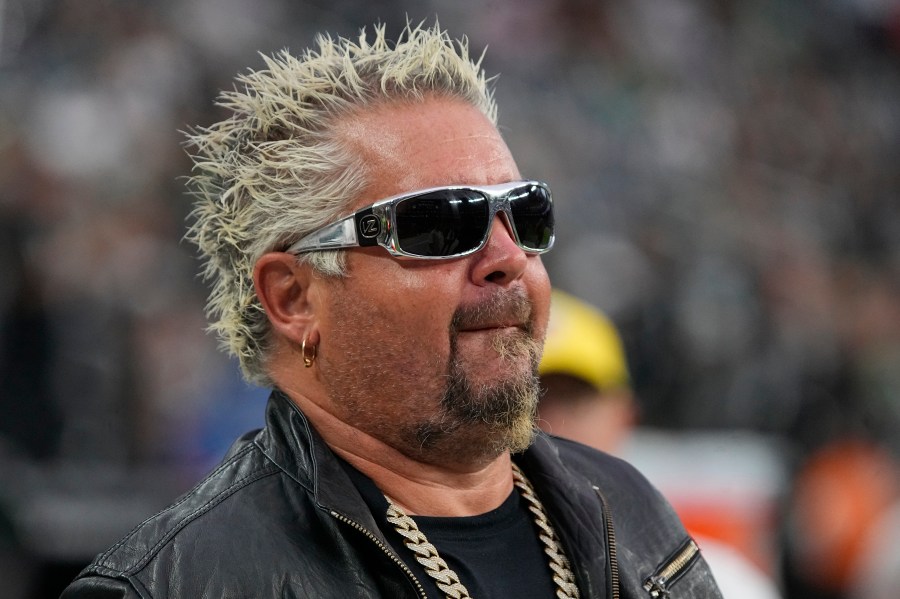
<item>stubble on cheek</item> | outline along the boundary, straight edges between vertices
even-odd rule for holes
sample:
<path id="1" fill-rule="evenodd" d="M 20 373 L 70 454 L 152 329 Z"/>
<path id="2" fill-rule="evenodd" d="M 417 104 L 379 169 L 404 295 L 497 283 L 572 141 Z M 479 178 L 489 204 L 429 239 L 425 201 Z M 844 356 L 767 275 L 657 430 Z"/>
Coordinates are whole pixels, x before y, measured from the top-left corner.
<path id="1" fill-rule="evenodd" d="M 415 431 L 420 421 L 439 410 L 439 403 L 446 387 L 447 349 L 414 342 L 409 335 L 399 333 L 396 314 L 378 311 L 368 302 L 354 301 L 347 295 L 338 293 L 331 303 L 333 329 L 322 339 L 317 365 L 321 379 L 331 403 L 330 409 L 337 418 L 399 450 L 408 454 L 417 444 Z M 421 332 L 422 328 L 413 324 L 405 328 Z"/>

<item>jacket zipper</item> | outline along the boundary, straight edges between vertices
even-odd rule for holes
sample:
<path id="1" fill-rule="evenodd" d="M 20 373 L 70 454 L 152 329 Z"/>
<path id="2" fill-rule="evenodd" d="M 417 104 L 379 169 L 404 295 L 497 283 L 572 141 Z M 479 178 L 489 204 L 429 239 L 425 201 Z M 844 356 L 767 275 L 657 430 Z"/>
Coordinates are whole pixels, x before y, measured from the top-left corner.
<path id="1" fill-rule="evenodd" d="M 429 599 L 423 587 L 415 575 L 402 560 L 401 560 L 370 531 L 356 522 L 332 510 L 330 512 L 333 517 L 359 531 L 369 539 L 387 555 L 393 562 L 399 566 L 414 584 L 419 594 L 422 599 Z"/>
<path id="2" fill-rule="evenodd" d="M 616 541 L 611 512 L 607 502 L 598 486 L 592 486 L 600 499 L 604 518 L 609 556 L 610 574 L 611 599 L 619 599 L 620 595 L 619 566 L 618 566 Z"/>
<path id="3" fill-rule="evenodd" d="M 693 539 L 689 539 L 683 548 L 670 560 L 654 574 L 644 582 L 643 587 L 649 594 L 654 599 L 668 596 L 670 584 L 691 564 L 695 557 L 699 555 L 699 547 Z"/>

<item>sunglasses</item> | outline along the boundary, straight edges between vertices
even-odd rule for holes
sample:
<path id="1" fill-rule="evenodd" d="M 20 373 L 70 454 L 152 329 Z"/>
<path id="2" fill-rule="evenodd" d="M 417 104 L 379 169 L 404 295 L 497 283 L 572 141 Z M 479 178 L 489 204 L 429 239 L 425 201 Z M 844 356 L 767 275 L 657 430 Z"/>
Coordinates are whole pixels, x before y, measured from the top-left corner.
<path id="1" fill-rule="evenodd" d="M 422 259 L 447 259 L 465 256 L 481 250 L 488 240 L 495 215 L 501 213 L 518 247 L 529 253 L 539 254 L 548 251 L 554 244 L 554 222 L 551 192 L 546 184 L 534 181 L 519 181 L 489 186 L 450 186 L 425 189 L 380 200 L 333 223 L 324 226 L 299 240 L 287 249 L 288 253 L 298 254 L 315 251 L 381 245 L 393 256 Z"/>

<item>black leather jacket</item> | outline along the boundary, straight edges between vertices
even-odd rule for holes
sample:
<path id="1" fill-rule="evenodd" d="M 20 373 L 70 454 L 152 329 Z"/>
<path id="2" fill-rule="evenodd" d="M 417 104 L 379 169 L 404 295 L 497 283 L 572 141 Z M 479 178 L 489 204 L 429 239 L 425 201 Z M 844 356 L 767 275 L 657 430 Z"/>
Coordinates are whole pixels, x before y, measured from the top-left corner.
<path id="1" fill-rule="evenodd" d="M 372 516 L 341 464 L 289 398 L 276 391 L 269 400 L 266 429 L 239 439 L 222 463 L 203 481 L 168 508 L 138 526 L 118 544 L 96 558 L 63 593 L 63 598 L 247 598 L 252 597 L 311 598 L 425 598 L 419 583 L 379 531 Z M 572 564 L 582 598 L 644 598 L 667 595 L 671 598 L 721 598 L 711 573 L 669 505 L 647 481 L 626 463 L 576 443 L 541 435 L 529 450 L 515 458 L 533 484 L 548 511 Z"/>

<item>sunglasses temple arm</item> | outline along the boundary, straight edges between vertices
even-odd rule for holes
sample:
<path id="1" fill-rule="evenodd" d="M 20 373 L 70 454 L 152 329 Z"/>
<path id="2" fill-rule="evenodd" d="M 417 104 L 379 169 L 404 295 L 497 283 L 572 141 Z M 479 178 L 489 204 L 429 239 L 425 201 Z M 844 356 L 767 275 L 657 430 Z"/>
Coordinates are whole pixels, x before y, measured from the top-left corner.
<path id="1" fill-rule="evenodd" d="M 315 251 L 355 247 L 359 246 L 354 215 L 350 215 L 345 218 L 317 230 L 302 238 L 287 249 L 287 253 L 297 254 Z"/>

